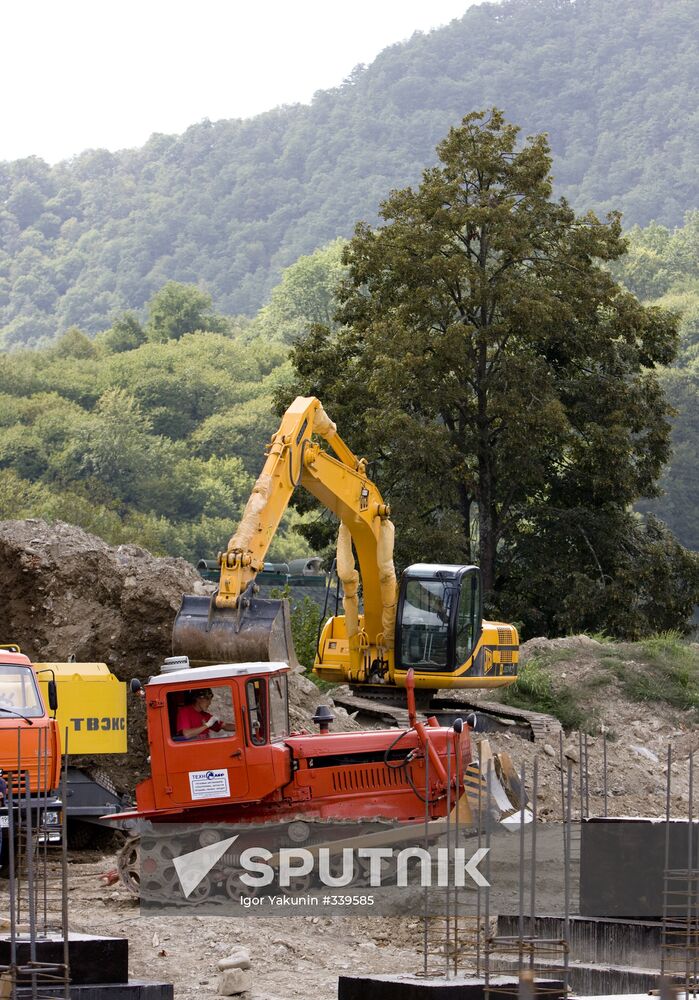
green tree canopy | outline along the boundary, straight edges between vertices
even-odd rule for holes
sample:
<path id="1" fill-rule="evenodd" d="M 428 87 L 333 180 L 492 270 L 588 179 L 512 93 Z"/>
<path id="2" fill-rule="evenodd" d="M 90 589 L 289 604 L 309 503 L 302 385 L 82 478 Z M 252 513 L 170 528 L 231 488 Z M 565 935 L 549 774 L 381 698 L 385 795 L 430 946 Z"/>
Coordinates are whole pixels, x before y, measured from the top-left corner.
<path id="1" fill-rule="evenodd" d="M 259 311 L 256 323 L 262 335 L 291 344 L 308 331 L 309 326 L 316 324 L 332 326 L 337 306 L 336 291 L 346 271 L 341 259 L 346 241 L 338 239 L 327 246 L 299 259 L 284 271 L 281 281 L 272 291 L 269 303 Z"/>
<path id="2" fill-rule="evenodd" d="M 159 342 L 178 340 L 185 334 L 198 331 L 223 332 L 226 327 L 226 320 L 211 311 L 212 297 L 195 286 L 169 281 L 153 296 L 148 305 L 148 318 L 146 332 L 149 339 Z"/>
<path id="3" fill-rule="evenodd" d="M 523 622 L 554 631 L 571 627 L 572 619 L 539 607 L 537 588 L 529 586 L 530 572 L 545 570 L 548 589 L 575 608 L 575 595 L 594 593 L 596 627 L 604 626 L 612 588 L 620 589 L 628 610 L 639 603 L 638 590 L 649 583 L 622 577 L 620 554 L 635 531 L 630 505 L 641 496 L 653 496 L 669 449 L 668 410 L 655 369 L 672 361 L 677 347 L 677 320 L 660 310 L 643 306 L 612 278 L 606 265 L 626 250 L 617 214 L 603 224 L 592 213 L 579 218 L 564 200 L 553 201 L 548 143 L 541 134 L 518 146 L 518 130 L 496 110 L 467 115 L 437 148 L 439 165 L 424 172 L 421 186 L 392 192 L 380 207 L 381 227 L 358 226 L 344 256 L 351 276 L 341 292 L 338 332 L 316 328 L 293 349 L 297 391 L 318 394 L 354 448 L 378 461 L 378 475 L 396 514 L 398 559 L 455 562 L 479 561 L 492 608 L 515 609 Z M 537 538 L 545 539 L 555 557 L 537 566 Z M 644 621 L 629 615 L 629 633 L 655 625 L 651 610 Z M 623 620 L 616 598 L 614 623 Z"/>

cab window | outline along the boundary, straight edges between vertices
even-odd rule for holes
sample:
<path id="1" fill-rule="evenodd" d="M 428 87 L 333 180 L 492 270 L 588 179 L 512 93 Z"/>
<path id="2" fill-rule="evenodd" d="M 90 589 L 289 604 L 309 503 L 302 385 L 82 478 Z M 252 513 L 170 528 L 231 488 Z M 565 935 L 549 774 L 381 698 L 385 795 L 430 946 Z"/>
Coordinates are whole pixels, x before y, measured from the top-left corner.
<path id="1" fill-rule="evenodd" d="M 249 726 L 251 743 L 258 746 L 263 745 L 267 742 L 267 687 L 265 678 L 256 678 L 248 681 L 246 686 L 248 709 Z"/>
<path id="2" fill-rule="evenodd" d="M 40 718 L 44 713 L 35 678 L 31 670 L 27 667 L 11 664 L 0 664 L 0 711 L 0 717 L 14 712 L 29 718 Z"/>
<path id="3" fill-rule="evenodd" d="M 181 731 L 184 720 L 193 725 L 197 725 L 196 711 L 185 712 L 187 708 L 192 706 L 194 690 L 178 690 L 167 692 L 167 704 L 170 735 L 174 741 L 179 742 L 186 740 Z M 214 687 L 211 690 L 213 697 L 206 705 L 205 709 L 207 716 L 214 716 L 220 720 L 235 726 L 235 714 L 232 691 L 229 685 Z M 212 728 L 200 736 L 190 737 L 191 740 L 229 738 L 235 735 L 235 730 L 228 730 Z"/>
<path id="4" fill-rule="evenodd" d="M 449 652 L 449 625 L 451 610 L 452 590 L 440 581 L 430 580 L 410 579 L 407 584 L 402 611 L 401 632 L 401 660 L 404 665 L 424 665 L 447 668 Z"/>
<path id="5" fill-rule="evenodd" d="M 270 741 L 284 740 L 289 734 L 288 715 L 288 700 L 287 677 L 284 673 L 276 676 L 270 676 L 269 685 L 270 720 Z"/>
<path id="6" fill-rule="evenodd" d="M 462 579 L 457 615 L 455 647 L 457 666 L 464 664 L 471 656 L 480 632 L 481 620 L 480 581 L 477 573 L 469 573 Z"/>

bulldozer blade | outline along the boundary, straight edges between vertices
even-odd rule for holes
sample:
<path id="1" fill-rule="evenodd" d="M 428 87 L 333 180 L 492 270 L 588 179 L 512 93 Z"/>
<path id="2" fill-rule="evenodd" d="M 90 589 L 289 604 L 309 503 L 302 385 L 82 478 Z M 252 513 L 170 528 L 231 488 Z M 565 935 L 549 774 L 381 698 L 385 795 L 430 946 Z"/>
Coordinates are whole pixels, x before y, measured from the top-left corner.
<path id="1" fill-rule="evenodd" d="M 173 626 L 172 649 L 174 655 L 187 655 L 194 666 L 218 663 L 233 663 L 269 661 L 288 663 L 292 669 L 299 668 L 291 634 L 289 601 L 253 598 L 241 609 L 217 608 L 209 598 L 195 595 L 183 595 L 181 606 Z"/>

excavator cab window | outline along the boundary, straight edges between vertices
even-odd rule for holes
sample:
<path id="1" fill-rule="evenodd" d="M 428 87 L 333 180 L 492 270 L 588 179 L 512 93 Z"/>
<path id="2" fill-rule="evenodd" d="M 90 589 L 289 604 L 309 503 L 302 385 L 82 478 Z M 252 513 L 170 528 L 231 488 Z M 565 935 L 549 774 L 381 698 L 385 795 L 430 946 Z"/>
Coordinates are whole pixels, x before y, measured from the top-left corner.
<path id="1" fill-rule="evenodd" d="M 401 662 L 403 667 L 418 666 L 436 669 L 447 669 L 449 665 L 449 626 L 454 589 L 446 583 L 435 579 L 408 579 L 402 603 L 401 632 Z"/>
<path id="2" fill-rule="evenodd" d="M 481 608 L 480 575 L 476 572 L 472 571 L 465 574 L 462 579 L 457 610 L 455 640 L 456 666 L 460 666 L 470 658 L 480 633 L 482 614 Z"/>
<path id="3" fill-rule="evenodd" d="M 265 677 L 248 680 L 246 687 L 247 695 L 250 738 L 252 745 L 261 746 L 267 744 L 267 686 Z"/>

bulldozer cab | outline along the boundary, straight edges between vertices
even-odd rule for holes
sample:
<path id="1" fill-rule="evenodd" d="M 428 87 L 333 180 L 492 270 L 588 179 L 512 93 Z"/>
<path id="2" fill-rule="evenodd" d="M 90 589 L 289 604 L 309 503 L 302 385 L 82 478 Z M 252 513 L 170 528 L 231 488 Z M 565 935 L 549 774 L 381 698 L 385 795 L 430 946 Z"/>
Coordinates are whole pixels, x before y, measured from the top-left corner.
<path id="1" fill-rule="evenodd" d="M 407 568 L 401 580 L 396 625 L 397 670 L 443 673 L 456 670 L 469 660 L 477 646 L 482 626 L 482 599 L 480 573 L 477 567 L 416 564 Z"/>
<path id="2" fill-rule="evenodd" d="M 156 802 L 159 808 L 189 808 L 226 802 L 247 801 L 276 787 L 277 781 L 272 752 L 275 744 L 285 739 L 288 734 L 287 668 L 285 664 L 256 663 L 252 664 L 227 664 L 173 671 L 151 679 L 146 689 L 153 783 Z M 220 720 L 203 732 L 190 735 L 192 728 L 199 729 L 198 721 L 211 717 Z M 206 692 L 204 716 L 200 709 L 202 692 Z"/>

